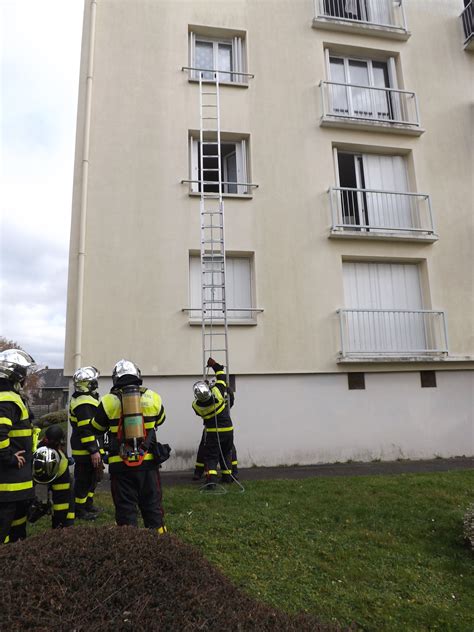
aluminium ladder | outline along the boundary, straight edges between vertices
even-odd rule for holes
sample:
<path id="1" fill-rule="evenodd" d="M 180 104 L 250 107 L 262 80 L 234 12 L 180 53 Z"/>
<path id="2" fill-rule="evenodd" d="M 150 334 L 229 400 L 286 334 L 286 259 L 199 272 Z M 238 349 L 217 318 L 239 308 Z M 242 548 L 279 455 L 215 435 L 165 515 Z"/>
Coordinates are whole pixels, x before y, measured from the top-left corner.
<path id="1" fill-rule="evenodd" d="M 224 222 L 223 181 L 222 176 L 219 83 L 219 72 L 214 72 L 212 81 L 203 81 L 203 74 L 202 70 L 199 74 L 200 113 L 200 171 L 199 178 L 200 200 L 201 242 L 201 295 L 203 380 L 207 375 L 207 358 L 211 357 L 224 366 L 229 384 L 228 339 L 226 290 L 226 272 Z"/>

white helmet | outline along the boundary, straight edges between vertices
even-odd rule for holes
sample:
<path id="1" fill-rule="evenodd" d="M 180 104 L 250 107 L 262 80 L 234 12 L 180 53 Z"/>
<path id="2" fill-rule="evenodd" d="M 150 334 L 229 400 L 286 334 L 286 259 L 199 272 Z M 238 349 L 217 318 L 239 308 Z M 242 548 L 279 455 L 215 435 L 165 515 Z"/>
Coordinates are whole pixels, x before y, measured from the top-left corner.
<path id="1" fill-rule="evenodd" d="M 194 396 L 197 400 L 202 402 L 210 399 L 212 395 L 211 388 L 207 382 L 201 380 L 197 382 L 193 385 L 193 390 Z"/>
<path id="2" fill-rule="evenodd" d="M 113 370 L 112 375 L 112 379 L 114 386 L 117 386 L 119 379 L 125 376 L 130 376 L 135 377 L 141 380 L 141 372 L 139 368 L 136 364 L 131 361 L 124 359 L 120 359 L 116 364 Z"/>
<path id="3" fill-rule="evenodd" d="M 98 388 L 98 379 L 100 375 L 99 371 L 94 367 L 92 366 L 80 367 L 74 374 L 73 379 L 74 387 L 76 391 L 83 393 L 95 392 Z"/>
<path id="4" fill-rule="evenodd" d="M 4 378 L 10 381 L 15 385 L 18 384 L 22 386 L 27 375 L 29 368 L 35 364 L 34 359 L 26 352 L 20 349 L 8 349 L 0 352 L 0 378 Z"/>
<path id="5" fill-rule="evenodd" d="M 41 446 L 33 453 L 32 460 L 32 477 L 35 482 L 42 484 L 47 484 L 53 481 L 57 476 L 59 469 L 61 457 L 58 451 L 47 446 Z"/>

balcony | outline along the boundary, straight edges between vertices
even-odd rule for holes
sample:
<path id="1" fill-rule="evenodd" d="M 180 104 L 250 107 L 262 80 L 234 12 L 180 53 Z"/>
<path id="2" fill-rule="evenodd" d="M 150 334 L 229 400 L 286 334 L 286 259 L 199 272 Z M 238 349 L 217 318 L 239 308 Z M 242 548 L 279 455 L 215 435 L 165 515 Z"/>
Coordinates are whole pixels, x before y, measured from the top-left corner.
<path id="1" fill-rule="evenodd" d="M 463 28 L 464 38 L 464 50 L 474 50 L 474 6 L 472 0 L 471 0 L 464 9 L 461 15 L 461 19 Z"/>
<path id="2" fill-rule="evenodd" d="M 422 361 L 443 359 L 448 353 L 447 333 L 445 315 L 443 311 L 396 309 L 339 309 L 341 348 L 338 362 L 363 361 L 373 362 L 408 361 Z"/>
<path id="3" fill-rule="evenodd" d="M 329 81 L 320 81 L 322 104 L 322 111 L 321 126 L 360 129 L 367 131 L 380 131 L 420 136 L 424 131 L 420 126 L 420 122 L 417 98 L 414 92 L 389 88 L 383 88 Z"/>
<path id="4" fill-rule="evenodd" d="M 434 229 L 431 205 L 429 196 L 424 194 L 409 193 L 340 187 L 331 187 L 329 191 L 332 222 L 330 237 L 335 238 L 375 239 L 425 242 L 432 243 L 438 239 Z"/>
<path id="5" fill-rule="evenodd" d="M 406 40 L 411 36 L 407 29 L 403 4 L 403 0 L 315 0 L 315 16 L 312 24 L 314 28 L 330 30 L 345 31 L 402 40 Z"/>

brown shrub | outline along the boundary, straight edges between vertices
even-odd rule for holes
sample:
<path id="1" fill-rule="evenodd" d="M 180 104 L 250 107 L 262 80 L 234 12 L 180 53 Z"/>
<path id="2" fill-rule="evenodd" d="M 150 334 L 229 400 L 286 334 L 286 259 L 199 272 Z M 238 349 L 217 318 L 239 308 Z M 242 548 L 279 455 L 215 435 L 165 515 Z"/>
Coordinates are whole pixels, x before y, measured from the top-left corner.
<path id="1" fill-rule="evenodd" d="M 82 632 L 93 628 L 102 632 L 127 630 L 185 632 L 200 630 L 255 632 L 277 631 L 292 632 L 328 632 L 338 628 L 320 624 L 315 618 L 304 614 L 291 616 L 258 602 L 241 592 L 197 551 L 172 536 L 159 536 L 148 530 L 114 526 L 94 528 L 81 527 L 45 532 L 23 541 L 0 547 L 0 566 L 4 569 L 0 583 L 2 602 L 0 610 L 0 629 L 15 632 L 33 629 L 37 632 L 55 630 Z"/>

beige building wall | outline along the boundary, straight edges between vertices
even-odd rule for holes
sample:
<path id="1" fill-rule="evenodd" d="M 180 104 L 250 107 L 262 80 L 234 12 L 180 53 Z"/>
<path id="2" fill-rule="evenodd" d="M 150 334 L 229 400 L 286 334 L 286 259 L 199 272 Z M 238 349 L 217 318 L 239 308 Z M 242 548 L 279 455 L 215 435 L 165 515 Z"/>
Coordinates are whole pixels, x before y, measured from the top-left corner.
<path id="1" fill-rule="evenodd" d="M 201 329 L 190 324 L 184 308 L 189 307 L 189 253 L 200 251 L 199 200 L 181 180 L 190 178 L 189 133 L 199 129 L 199 88 L 181 68 L 188 65 L 188 32 L 191 27 L 225 29 L 245 35 L 247 70 L 255 75 L 246 86 L 221 86 L 221 130 L 248 138 L 252 195 L 225 198 L 226 251 L 253 254 L 254 306 L 264 310 L 255 317 L 256 324 L 229 326 L 230 372 L 237 375 L 337 374 L 349 371 L 370 372 L 472 369 L 474 356 L 472 262 L 473 245 L 472 206 L 472 54 L 463 50 L 459 0 L 412 0 L 404 2 L 408 33 L 405 38 L 312 27 L 316 9 L 312 0 L 238 0 L 200 1 L 86 0 L 78 114 L 78 126 L 71 240 L 65 372 L 70 375 L 77 365 L 93 364 L 108 376 L 119 357 L 131 357 L 147 376 L 195 376 L 201 372 Z M 337 309 L 345 307 L 342 261 L 360 260 L 420 263 L 424 307 L 446 312 L 450 354 L 423 362 L 337 362 L 341 347 Z M 393 240 L 329 239 L 331 220 L 328 187 L 336 185 L 334 148 L 406 155 L 411 190 L 430 195 L 438 240 L 433 243 Z M 355 56 L 394 57 L 399 88 L 417 93 L 421 123 L 418 135 L 378 128 L 371 130 L 320 126 L 322 111 L 319 81 L 329 80 L 324 49 Z M 464 409 L 471 405 L 467 378 L 463 378 Z"/>

